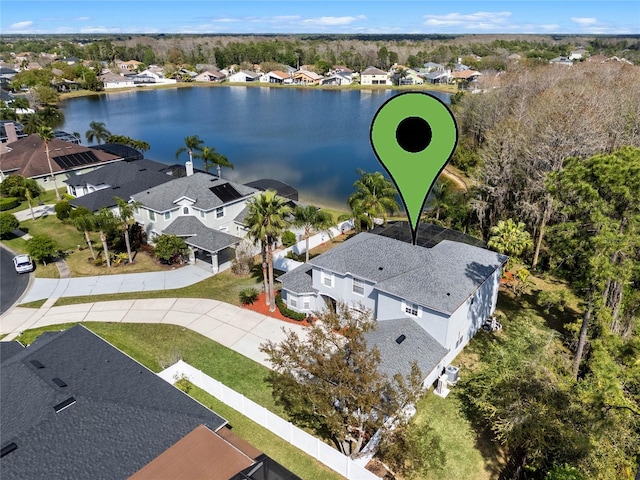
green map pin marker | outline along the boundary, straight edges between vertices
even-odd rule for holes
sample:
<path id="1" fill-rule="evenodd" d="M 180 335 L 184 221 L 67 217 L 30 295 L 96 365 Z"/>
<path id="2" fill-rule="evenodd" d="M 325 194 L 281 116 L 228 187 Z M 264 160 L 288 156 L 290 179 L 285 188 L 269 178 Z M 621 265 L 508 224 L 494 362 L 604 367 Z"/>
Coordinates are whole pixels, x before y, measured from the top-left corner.
<path id="1" fill-rule="evenodd" d="M 454 117 L 446 105 L 440 100 L 426 93 L 414 92 L 407 92 L 395 96 L 386 101 L 377 111 L 372 122 L 370 132 L 370 141 L 375 154 L 397 187 L 408 216 L 414 246 L 416 244 L 417 228 L 421 212 L 432 187 L 453 153 L 457 143 L 458 133 Z"/>

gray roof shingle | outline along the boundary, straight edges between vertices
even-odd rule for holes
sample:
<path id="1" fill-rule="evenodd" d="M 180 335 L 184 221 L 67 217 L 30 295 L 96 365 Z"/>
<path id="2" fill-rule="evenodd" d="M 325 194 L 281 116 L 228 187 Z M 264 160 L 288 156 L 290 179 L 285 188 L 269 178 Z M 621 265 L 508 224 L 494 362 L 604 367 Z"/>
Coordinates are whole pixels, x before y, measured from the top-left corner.
<path id="1" fill-rule="evenodd" d="M 197 218 L 193 216 L 181 216 L 172 222 L 168 227 L 163 230 L 164 234 L 186 237 L 185 242 L 192 246 L 214 253 L 241 242 L 242 239 L 224 232 L 207 227 Z"/>
<path id="2" fill-rule="evenodd" d="M 380 371 L 391 378 L 398 373 L 405 377 L 411 372 L 411 365 L 415 361 L 425 377 L 435 368 L 448 352 L 441 344 L 413 320 L 408 318 L 378 321 L 375 329 L 367 332 L 365 338 L 370 348 L 377 347 L 381 355 Z M 406 337 L 400 344 L 396 340 L 402 335 Z"/>
<path id="3" fill-rule="evenodd" d="M 189 176 L 174 179 L 174 180 L 140 192 L 134 196 L 134 200 L 157 212 L 165 212 L 176 207 L 175 202 L 182 198 L 193 199 L 195 208 L 205 211 L 209 211 L 215 208 L 232 202 L 225 201 L 212 192 L 211 188 L 227 184 L 231 186 L 243 197 L 247 197 L 255 193 L 256 189 L 240 184 L 219 179 L 215 176 L 199 172 Z"/>
<path id="4" fill-rule="evenodd" d="M 313 288 L 312 283 L 312 266 L 308 264 L 304 264 L 278 277 L 278 281 L 282 282 L 286 282 L 286 290 L 298 294 L 318 293 L 317 289 Z"/>
<path id="5" fill-rule="evenodd" d="M 431 249 L 409 244 L 394 239 L 367 233 L 361 233 L 331 250 L 313 259 L 309 263 L 316 266 L 342 275 L 348 274 L 371 281 L 375 284 L 374 288 L 410 302 L 422 305 L 443 313 L 451 314 L 497 269 L 503 265 L 507 257 L 483 248 L 445 240 Z"/>
<path id="6" fill-rule="evenodd" d="M 1 385 L 0 398 L 1 443 L 3 447 L 12 442 L 18 445 L 16 449 L 2 458 L 2 479 L 90 478 L 95 479 L 127 478 L 202 423 L 215 431 L 226 423 L 224 419 L 173 387 L 150 371 L 82 326 L 77 326 L 56 334 L 49 335 L 2 362 L 0 372 Z M 56 413 L 54 406 L 72 397 L 76 402 Z M 66 386 L 56 385 L 54 378 L 61 379 Z M 33 360 L 39 361 L 43 368 L 34 367 Z"/>

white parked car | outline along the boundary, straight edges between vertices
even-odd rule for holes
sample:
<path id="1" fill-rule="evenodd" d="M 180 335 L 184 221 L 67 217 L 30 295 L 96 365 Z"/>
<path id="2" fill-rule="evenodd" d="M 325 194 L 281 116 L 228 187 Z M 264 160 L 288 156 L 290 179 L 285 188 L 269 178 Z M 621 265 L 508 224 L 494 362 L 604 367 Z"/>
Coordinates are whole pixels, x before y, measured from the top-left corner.
<path id="1" fill-rule="evenodd" d="M 28 273 L 34 270 L 34 266 L 33 262 L 30 256 L 25 254 L 14 256 L 13 260 L 15 269 L 17 273 Z"/>

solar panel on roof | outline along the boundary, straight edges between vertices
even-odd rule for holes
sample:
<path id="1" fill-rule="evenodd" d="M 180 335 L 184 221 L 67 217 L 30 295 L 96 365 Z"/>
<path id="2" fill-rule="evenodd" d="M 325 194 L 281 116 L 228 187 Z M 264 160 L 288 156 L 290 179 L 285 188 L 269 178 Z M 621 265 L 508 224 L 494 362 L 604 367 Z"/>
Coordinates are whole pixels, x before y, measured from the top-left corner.
<path id="1" fill-rule="evenodd" d="M 90 164 L 99 162 L 99 159 L 93 154 L 95 153 L 88 151 L 90 152 L 82 152 L 65 155 L 57 156 L 54 158 L 55 162 L 63 168 L 68 169 L 82 165 Z"/>
<path id="2" fill-rule="evenodd" d="M 238 192 L 232 185 L 228 183 L 224 183 L 210 188 L 209 190 L 215 195 L 224 203 L 226 203 L 242 198 L 243 195 Z"/>

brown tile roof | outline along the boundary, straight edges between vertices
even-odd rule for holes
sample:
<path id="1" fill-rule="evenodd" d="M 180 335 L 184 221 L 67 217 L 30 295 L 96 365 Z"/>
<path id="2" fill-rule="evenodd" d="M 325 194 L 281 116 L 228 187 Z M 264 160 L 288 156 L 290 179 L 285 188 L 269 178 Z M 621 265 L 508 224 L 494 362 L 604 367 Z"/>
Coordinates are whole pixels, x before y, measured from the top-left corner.
<path id="1" fill-rule="evenodd" d="M 481 75 L 481 73 L 477 71 L 473 70 L 463 70 L 459 71 L 455 71 L 451 73 L 451 76 L 455 78 L 463 79 L 467 79 L 471 77 Z"/>
<path id="2" fill-rule="evenodd" d="M 30 178 L 44 176 L 50 173 L 43 140 L 36 133 L 29 136 L 13 142 L 9 145 L 10 151 L 3 154 L 0 160 L 0 169 L 5 172 L 21 175 Z M 98 150 L 52 138 L 49 142 L 49 149 L 52 169 L 54 173 L 67 171 L 119 160 L 120 157 Z"/>
<path id="3" fill-rule="evenodd" d="M 129 478 L 131 480 L 156 480 L 162 478 L 177 480 L 227 480 L 253 464 L 254 460 L 245 454 L 233 444 L 207 428 L 203 425 L 200 425 Z M 221 431 L 229 430 L 223 427 Z"/>

